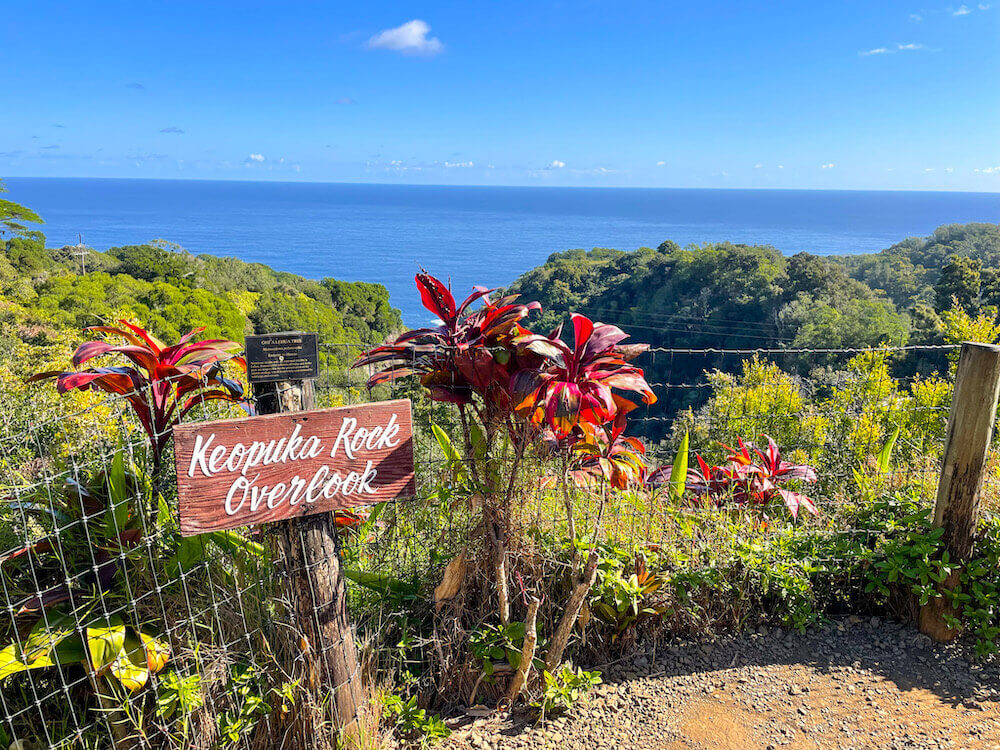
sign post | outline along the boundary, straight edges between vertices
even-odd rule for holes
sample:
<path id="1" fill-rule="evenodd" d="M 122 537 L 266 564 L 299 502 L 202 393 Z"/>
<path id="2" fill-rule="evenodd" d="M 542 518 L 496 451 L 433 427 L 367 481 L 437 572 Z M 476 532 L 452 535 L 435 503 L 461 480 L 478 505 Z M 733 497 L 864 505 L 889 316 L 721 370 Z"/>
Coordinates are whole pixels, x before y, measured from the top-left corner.
<path id="1" fill-rule="evenodd" d="M 358 744 L 368 729 L 369 710 L 359 670 L 354 634 L 346 609 L 346 588 L 341 569 L 340 544 L 332 510 L 415 495 L 411 405 L 407 399 L 316 411 L 311 379 L 299 380 L 295 375 L 317 373 L 315 335 L 293 333 L 247 338 L 248 369 L 263 416 L 174 427 L 181 530 L 186 535 L 265 522 L 275 522 L 279 559 L 283 561 L 293 627 L 279 631 L 287 636 L 279 650 L 287 661 L 286 672 L 299 675 L 314 698 L 299 704 L 287 747 L 320 748 L 316 731 L 323 717 L 310 714 L 310 706 L 331 706 L 334 721 L 348 747 Z"/>

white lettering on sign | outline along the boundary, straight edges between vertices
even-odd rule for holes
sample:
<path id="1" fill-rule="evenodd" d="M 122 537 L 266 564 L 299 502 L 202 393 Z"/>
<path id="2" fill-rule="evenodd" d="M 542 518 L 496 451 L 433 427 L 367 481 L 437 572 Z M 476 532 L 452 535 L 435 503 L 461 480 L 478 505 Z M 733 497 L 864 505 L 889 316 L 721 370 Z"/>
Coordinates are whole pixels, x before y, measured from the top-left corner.
<path id="1" fill-rule="evenodd" d="M 370 428 L 358 427 L 356 419 L 349 417 L 344 419 L 330 453 L 331 458 L 337 455 L 338 447 L 342 446 L 347 457 L 353 460 L 356 452 L 365 449 L 370 451 L 385 448 L 392 448 L 398 445 L 399 426 L 397 422 L 397 415 L 393 413 L 384 427 L 376 426 Z"/>
<path id="2" fill-rule="evenodd" d="M 246 506 L 255 513 L 264 502 L 270 510 L 286 502 L 293 506 L 300 501 L 299 494 L 307 486 L 329 499 L 339 494 L 345 497 L 377 494 L 372 484 L 377 478 L 377 471 L 369 459 L 361 472 L 352 471 L 343 476 L 325 466 L 318 468 L 308 482 L 297 474 L 287 480 L 271 486 L 257 484 L 259 474 L 248 480 L 247 471 L 256 467 L 314 459 L 323 453 L 322 442 L 315 436 L 302 437 L 302 424 L 296 423 L 291 435 L 265 442 L 255 441 L 248 446 L 240 441 L 231 446 L 213 445 L 217 436 L 213 433 L 197 436 L 186 474 L 193 479 L 199 476 L 210 478 L 220 473 L 238 473 L 226 495 L 225 510 L 228 515 L 236 515 Z M 358 427 L 357 418 L 345 417 L 330 452 L 331 457 L 336 457 L 338 445 L 343 444 L 344 454 L 353 461 L 361 451 L 397 447 L 399 426 L 396 413 L 391 413 L 386 426 Z M 314 502 L 311 491 L 306 491 L 306 502 Z"/>

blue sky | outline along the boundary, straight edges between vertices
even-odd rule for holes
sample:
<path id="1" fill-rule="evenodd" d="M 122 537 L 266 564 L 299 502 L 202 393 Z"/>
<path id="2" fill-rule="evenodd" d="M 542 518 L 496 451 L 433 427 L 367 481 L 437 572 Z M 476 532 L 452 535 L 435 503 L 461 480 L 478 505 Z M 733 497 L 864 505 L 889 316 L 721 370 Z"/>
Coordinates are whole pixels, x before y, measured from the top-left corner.
<path id="1" fill-rule="evenodd" d="M 8 6 L 0 30 L 0 57 L 5 79 L 0 134 L 0 176 L 80 176 L 532 185 L 999 190 L 1000 165 L 1000 5 L 917 1 L 759 2 L 546 2 L 237 2 L 36 2 Z"/>

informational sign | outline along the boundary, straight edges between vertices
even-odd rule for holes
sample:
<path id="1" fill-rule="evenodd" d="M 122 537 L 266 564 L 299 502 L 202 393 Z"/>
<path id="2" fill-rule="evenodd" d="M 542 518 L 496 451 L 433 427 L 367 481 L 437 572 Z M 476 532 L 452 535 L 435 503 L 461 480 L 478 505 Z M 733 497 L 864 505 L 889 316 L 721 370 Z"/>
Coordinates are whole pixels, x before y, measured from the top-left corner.
<path id="1" fill-rule="evenodd" d="M 353 406 L 174 426 L 175 458 L 179 500 L 181 534 L 187 536 L 414 496 L 415 492 L 411 401 L 404 399 Z"/>
<path id="2" fill-rule="evenodd" d="M 302 380 L 317 378 L 319 373 L 317 333 L 281 332 L 272 334 L 247 336 L 245 342 L 248 380 L 251 384 L 272 382 Z"/>

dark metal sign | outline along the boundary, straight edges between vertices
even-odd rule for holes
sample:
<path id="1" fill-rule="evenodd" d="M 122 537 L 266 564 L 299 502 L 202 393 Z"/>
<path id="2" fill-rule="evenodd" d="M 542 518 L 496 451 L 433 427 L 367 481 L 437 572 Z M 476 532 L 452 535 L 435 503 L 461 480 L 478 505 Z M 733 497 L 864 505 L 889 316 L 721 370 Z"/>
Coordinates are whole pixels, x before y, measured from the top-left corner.
<path id="1" fill-rule="evenodd" d="M 248 380 L 250 384 L 313 379 L 319 376 L 317 334 L 290 331 L 271 334 L 247 336 L 245 342 Z"/>

